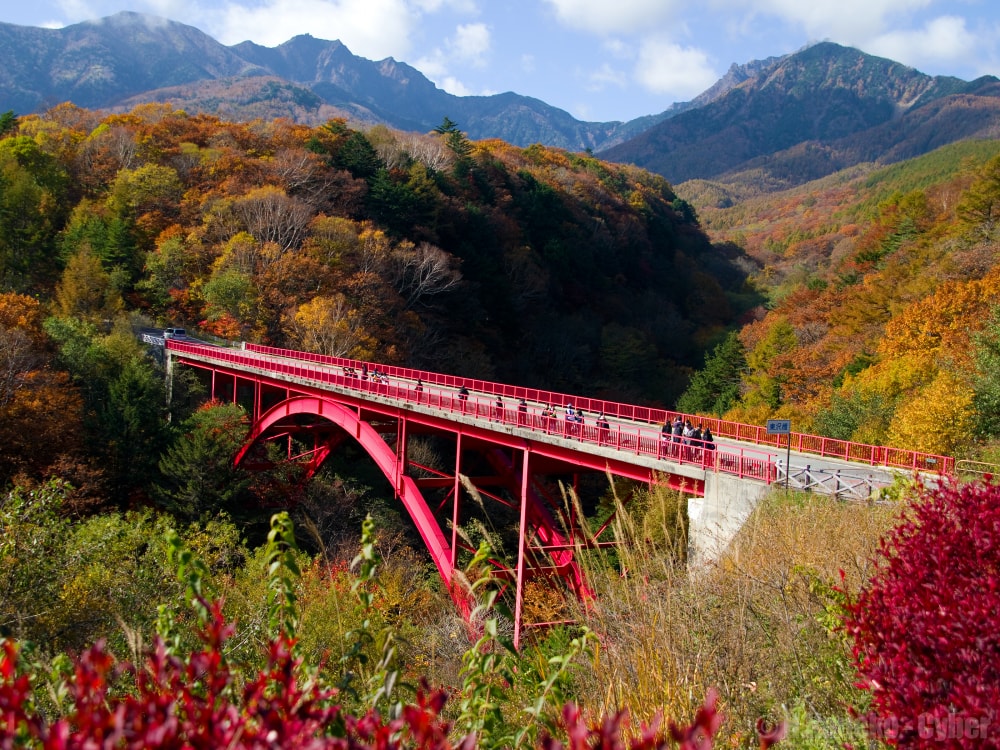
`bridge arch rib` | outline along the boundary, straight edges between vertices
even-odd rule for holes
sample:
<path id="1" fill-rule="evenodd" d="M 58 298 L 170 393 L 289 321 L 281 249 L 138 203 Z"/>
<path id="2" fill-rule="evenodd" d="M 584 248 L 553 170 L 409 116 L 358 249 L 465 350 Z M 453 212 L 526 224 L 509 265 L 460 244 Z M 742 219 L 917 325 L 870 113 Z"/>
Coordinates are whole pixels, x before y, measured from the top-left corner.
<path id="1" fill-rule="evenodd" d="M 450 547 L 435 518 L 413 478 L 403 473 L 396 454 L 371 425 L 360 419 L 356 413 L 344 405 L 330 399 L 314 395 L 296 395 L 275 405 L 262 414 L 254 423 L 248 436 L 234 460 L 237 465 L 241 465 L 253 447 L 266 437 L 272 428 L 281 427 L 283 422 L 298 415 L 320 417 L 341 428 L 346 435 L 354 439 L 371 457 L 393 487 L 395 495 L 403 504 L 416 526 L 443 580 L 457 603 L 463 604 L 454 586 Z"/>

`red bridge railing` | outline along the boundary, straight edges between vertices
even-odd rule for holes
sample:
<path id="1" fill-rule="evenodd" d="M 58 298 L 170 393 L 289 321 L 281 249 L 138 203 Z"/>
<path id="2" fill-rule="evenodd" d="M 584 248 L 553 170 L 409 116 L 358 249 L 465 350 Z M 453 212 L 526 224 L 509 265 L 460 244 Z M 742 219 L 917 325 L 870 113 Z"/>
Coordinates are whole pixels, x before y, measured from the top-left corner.
<path id="1" fill-rule="evenodd" d="M 255 368 L 276 375 L 294 377 L 409 403 L 441 409 L 458 416 L 474 418 L 530 430 L 537 433 L 604 447 L 632 454 L 715 470 L 741 478 L 748 478 L 771 483 L 778 477 L 772 454 L 756 450 L 729 446 L 706 449 L 701 445 L 686 445 L 666 439 L 659 428 L 611 421 L 606 429 L 595 423 L 596 411 L 587 415 L 583 424 L 567 420 L 564 414 L 545 416 L 542 405 L 552 402 L 534 399 L 521 410 L 516 400 L 525 396 L 509 397 L 499 408 L 496 402 L 497 392 L 473 391 L 470 384 L 482 381 L 465 380 L 402 368 L 377 368 L 387 377 L 387 382 L 361 377 L 361 366 L 339 363 L 351 361 L 323 356 L 324 361 L 310 359 L 322 356 L 286 357 L 254 346 L 254 353 L 283 357 L 288 361 L 265 359 L 237 350 L 172 340 L 167 345 L 170 351 L 211 357 L 235 367 Z M 519 393 L 544 394 L 549 392 L 510 387 Z M 463 385 L 471 392 L 464 399 L 458 389 Z M 296 362 L 305 361 L 332 369 L 321 369 Z M 343 367 L 353 368 L 357 373 L 349 375 L 344 372 Z M 627 419 L 613 413 L 607 415 L 613 419 Z M 444 379 L 447 384 L 430 382 L 438 378 Z M 423 388 L 416 388 L 417 379 L 423 382 Z M 604 403 L 583 399 L 583 403 Z"/>
<path id="2" fill-rule="evenodd" d="M 463 386 L 472 393 L 514 401 L 522 398 L 531 403 L 548 404 L 559 410 L 571 403 L 575 409 L 585 411 L 590 418 L 601 412 L 610 418 L 659 426 L 678 417 L 710 428 L 716 438 L 727 438 L 776 449 L 785 449 L 789 436 L 767 434 L 765 427 L 662 409 L 629 404 L 440 373 L 254 344 L 245 343 L 245 351 L 341 368 L 350 368 L 360 373 L 365 367 L 372 373 L 379 371 L 391 379 L 421 380 L 425 385 L 457 390 Z M 952 474 L 955 466 L 953 457 L 926 453 L 904 449 L 858 443 L 804 433 L 792 433 L 790 437 L 792 451 L 877 466 Z M 182 342 L 170 341 L 170 347 L 178 350 Z"/>

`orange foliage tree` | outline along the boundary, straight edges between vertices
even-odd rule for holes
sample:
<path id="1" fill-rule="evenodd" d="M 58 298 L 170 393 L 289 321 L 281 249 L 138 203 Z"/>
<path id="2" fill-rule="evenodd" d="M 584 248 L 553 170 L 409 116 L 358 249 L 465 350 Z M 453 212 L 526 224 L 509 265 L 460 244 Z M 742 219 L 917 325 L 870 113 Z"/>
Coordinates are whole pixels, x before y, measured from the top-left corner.
<path id="1" fill-rule="evenodd" d="M 52 371 L 45 348 L 46 338 L 41 328 L 41 307 L 38 301 L 25 295 L 8 293 L 0 295 L 0 486 L 18 475 L 28 478 L 38 478 L 63 455 L 77 455 L 83 446 L 81 434 L 82 400 L 64 372 Z"/>

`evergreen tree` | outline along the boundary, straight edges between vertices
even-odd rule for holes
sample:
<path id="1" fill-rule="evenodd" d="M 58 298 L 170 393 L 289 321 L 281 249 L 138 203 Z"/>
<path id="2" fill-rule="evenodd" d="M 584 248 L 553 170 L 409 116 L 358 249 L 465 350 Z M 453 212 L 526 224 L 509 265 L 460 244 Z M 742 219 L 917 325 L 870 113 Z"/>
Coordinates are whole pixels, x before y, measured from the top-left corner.
<path id="1" fill-rule="evenodd" d="M 334 166 L 348 171 L 356 178 L 370 180 L 383 165 L 374 148 L 362 132 L 350 131 L 332 160 Z"/>
<path id="2" fill-rule="evenodd" d="M 367 199 L 367 205 L 374 219 L 397 233 L 402 234 L 411 227 L 417 215 L 418 201 L 408 184 L 396 182 L 386 168 L 380 168 L 369 181 L 369 191 Z"/>
<path id="3" fill-rule="evenodd" d="M 881 444 L 885 439 L 899 399 L 880 392 L 867 393 L 862 391 L 836 392 L 832 394 L 829 405 L 817 413 L 814 423 L 815 430 L 818 434 L 838 439 Z"/>
<path id="4" fill-rule="evenodd" d="M 0 114 L 0 136 L 3 136 L 16 130 L 18 123 L 18 118 L 12 109 Z"/>
<path id="5" fill-rule="evenodd" d="M 687 389 L 678 400 L 676 408 L 680 411 L 690 413 L 710 413 L 720 416 L 734 406 L 740 395 L 741 378 L 747 367 L 744 347 L 740 341 L 736 332 L 731 332 L 712 352 L 706 359 L 704 368 L 694 374 Z"/>
<path id="6" fill-rule="evenodd" d="M 71 318 L 50 318 L 44 323 L 45 330 L 59 348 L 58 360 L 79 386 L 84 400 L 85 424 L 89 442 L 106 473 L 114 502 L 126 506 L 137 493 L 144 494 L 156 477 L 156 463 L 168 435 L 166 416 L 166 394 L 164 380 L 126 324 L 107 335 L 101 335 L 95 325 Z"/>
<path id="7" fill-rule="evenodd" d="M 183 521 L 193 521 L 204 515 L 213 516 L 221 510 L 238 517 L 240 508 L 245 505 L 246 493 L 250 483 L 249 474 L 233 465 L 233 459 L 240 446 L 245 430 L 245 414 L 240 406 L 231 404 L 210 404 L 196 412 L 184 422 L 179 436 L 159 460 L 159 469 L 163 479 L 154 487 L 154 494 L 165 508 Z"/>

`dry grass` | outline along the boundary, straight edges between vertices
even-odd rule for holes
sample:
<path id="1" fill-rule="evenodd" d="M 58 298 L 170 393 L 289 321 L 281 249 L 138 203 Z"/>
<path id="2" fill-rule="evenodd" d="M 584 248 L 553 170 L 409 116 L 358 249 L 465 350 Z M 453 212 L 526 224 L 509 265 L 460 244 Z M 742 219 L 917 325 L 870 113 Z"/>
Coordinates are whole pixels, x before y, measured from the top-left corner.
<path id="1" fill-rule="evenodd" d="M 867 576 L 876 543 L 897 516 L 897 509 L 886 505 L 848 504 L 820 496 L 776 492 L 762 502 L 724 558 L 710 568 L 691 576 L 684 565 L 685 524 L 683 499 L 668 490 L 657 489 L 628 513 L 621 508 L 614 532 L 622 543 L 615 564 L 602 566 L 592 561 L 588 573 L 600 596 L 581 617 L 601 635 L 602 649 L 594 669 L 588 671 L 580 701 L 596 714 L 626 706 L 636 718 L 649 719 L 661 708 L 667 716 L 690 717 L 711 685 L 720 690 L 727 719 L 725 730 L 736 746 L 750 742 L 757 717 L 780 718 L 784 706 L 801 706 L 812 717 L 844 716 L 846 703 L 858 699 L 844 642 L 828 628 L 837 618 L 833 590 L 843 569 L 847 591 L 854 591 Z"/>
<path id="2" fill-rule="evenodd" d="M 596 658 L 574 673 L 574 698 L 594 718 L 628 707 L 636 722 L 651 719 L 659 710 L 667 717 L 690 719 L 712 686 L 719 690 L 726 721 L 719 746 L 747 747 L 755 745 L 754 723 L 761 717 L 773 720 L 789 716 L 808 728 L 844 725 L 847 705 L 864 699 L 853 687 L 854 676 L 845 641 L 830 628 L 837 622 L 838 603 L 833 587 L 839 585 L 841 569 L 847 591 L 855 591 L 867 577 L 877 542 L 898 515 L 900 505 L 845 503 L 821 496 L 776 491 L 761 503 L 723 559 L 693 575 L 687 570 L 687 500 L 682 494 L 660 487 L 633 493 L 626 510 L 614 494 L 609 502 L 616 507 L 611 531 L 621 544 L 610 552 L 577 550 L 596 598 L 584 608 L 565 602 L 536 580 L 527 585 L 524 614 L 527 623 L 560 619 L 567 613 L 597 632 L 601 644 Z M 411 597 L 399 595 L 398 608 L 415 625 L 406 653 L 410 668 L 452 691 L 459 690 L 461 656 L 470 643 L 447 601 L 434 608 L 421 601 L 417 617 Z M 395 589 L 409 594 L 403 582 L 415 571 L 404 565 Z M 539 655 L 555 646 L 538 630 Z M 841 745 L 825 741 L 801 747 L 830 749 Z M 489 537 L 493 532 L 482 528 L 476 533 Z"/>

